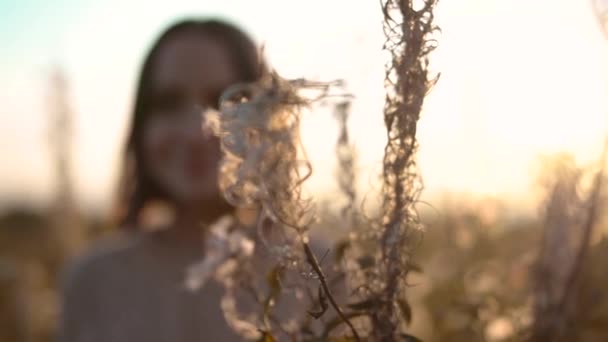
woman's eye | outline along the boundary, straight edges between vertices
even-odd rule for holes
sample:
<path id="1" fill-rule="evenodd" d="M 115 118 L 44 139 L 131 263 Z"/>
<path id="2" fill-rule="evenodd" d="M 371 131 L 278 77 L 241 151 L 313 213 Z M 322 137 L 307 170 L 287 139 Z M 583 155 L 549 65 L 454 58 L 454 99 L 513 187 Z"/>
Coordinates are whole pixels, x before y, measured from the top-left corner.
<path id="1" fill-rule="evenodd" d="M 222 93 L 222 90 L 217 89 L 213 91 L 211 91 L 203 92 L 200 97 L 200 105 L 204 106 L 205 107 L 210 107 L 214 109 L 219 109 L 220 101 L 220 97 Z"/>

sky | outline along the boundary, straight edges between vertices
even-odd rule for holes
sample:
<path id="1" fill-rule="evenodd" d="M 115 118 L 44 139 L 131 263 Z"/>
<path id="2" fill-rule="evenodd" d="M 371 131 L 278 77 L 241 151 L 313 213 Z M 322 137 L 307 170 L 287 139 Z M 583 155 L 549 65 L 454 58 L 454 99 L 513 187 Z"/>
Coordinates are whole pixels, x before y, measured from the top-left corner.
<path id="1" fill-rule="evenodd" d="M 52 196 L 54 180 L 48 136 L 48 74 L 56 65 L 64 69 L 70 83 L 69 97 L 75 117 L 72 171 L 78 200 L 86 208 L 107 208 L 113 195 L 139 65 L 152 40 L 171 22 L 185 16 L 220 16 L 240 25 L 264 48 L 271 65 L 285 76 L 323 80 L 344 79 L 354 98 L 350 127 L 358 152 L 359 185 L 363 193 L 377 188 L 385 136 L 381 112 L 383 104 L 383 64 L 387 56 L 381 51 L 383 39 L 379 1 L 327 0 L 294 1 L 290 0 L 215 0 L 155 2 L 139 0 L 122 1 L 60 0 L 52 2 L 37 0 L 0 0 L 0 38 L 3 43 L 0 64 L 0 201 L 19 200 L 45 204 Z M 608 126 L 608 41 L 603 34 L 590 2 L 575 0 L 443 0 L 437 7 L 436 22 L 442 29 L 437 50 L 431 57 L 432 71 L 441 73 L 440 81 L 427 98 L 419 126 L 419 164 L 426 188 L 424 197 L 432 201 L 445 193 L 497 197 L 525 206 L 532 206 L 539 198 L 533 190 L 540 156 L 564 152 L 572 153 L 583 166 L 598 160 Z M 337 126 L 328 110 L 307 113 L 302 125 L 303 139 L 316 172 L 308 187 L 321 198 L 335 191 L 333 146 L 337 136 Z"/>

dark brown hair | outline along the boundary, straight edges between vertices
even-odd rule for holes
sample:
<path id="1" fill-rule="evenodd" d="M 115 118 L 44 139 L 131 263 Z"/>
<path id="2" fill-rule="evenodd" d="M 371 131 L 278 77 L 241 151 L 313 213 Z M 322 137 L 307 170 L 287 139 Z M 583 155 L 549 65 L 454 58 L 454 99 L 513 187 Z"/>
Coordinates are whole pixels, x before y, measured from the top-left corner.
<path id="1" fill-rule="evenodd" d="M 195 34 L 205 38 L 214 40 L 225 48 L 233 66 L 237 72 L 239 82 L 254 82 L 261 76 L 263 68 L 255 43 L 242 31 L 233 25 L 226 22 L 214 19 L 205 20 L 186 20 L 175 23 L 164 31 L 152 46 L 145 59 L 141 71 L 136 92 L 131 124 L 124 153 L 124 162 L 119 191 L 117 219 L 120 226 L 133 229 L 137 224 L 138 217 L 141 211 L 150 200 L 167 200 L 168 196 L 164 190 L 150 175 L 143 162 L 142 143 L 142 132 L 150 113 L 152 102 L 152 92 L 150 78 L 154 70 L 156 57 L 167 41 L 183 34 Z"/>

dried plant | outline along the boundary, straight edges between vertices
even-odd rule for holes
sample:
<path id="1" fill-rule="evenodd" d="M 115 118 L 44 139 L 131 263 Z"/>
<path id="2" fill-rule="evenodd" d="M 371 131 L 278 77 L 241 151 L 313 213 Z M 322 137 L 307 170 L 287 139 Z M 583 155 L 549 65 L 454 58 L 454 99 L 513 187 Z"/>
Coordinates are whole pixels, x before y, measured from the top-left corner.
<path id="1" fill-rule="evenodd" d="M 258 83 L 234 85 L 222 95 L 220 113 L 206 113 L 207 122 L 221 139 L 224 158 L 220 168 L 220 186 L 229 202 L 238 207 L 255 206 L 260 210 L 257 226 L 257 234 L 251 241 L 258 241 L 277 263 L 272 269 L 265 285 L 255 279 L 255 259 L 241 253 L 242 258 L 234 257 L 240 253 L 229 253 L 233 261 L 239 259 L 238 263 L 232 262 L 228 272 L 223 275 L 228 294 L 223 303 L 224 312 L 234 328 L 249 338 L 259 335 L 272 337 L 273 327 L 292 338 L 303 334 L 305 323 L 291 322 L 282 324 L 280 319 L 272 313 L 272 307 L 285 289 L 289 272 L 301 275 L 302 284 L 290 286 L 308 294 L 312 302 L 317 302 L 320 310 L 309 310 L 309 315 L 318 318 L 331 306 L 345 323 L 351 326 L 353 337 L 357 334 L 333 296 L 327 279 L 309 244 L 308 230 L 315 217 L 311 199 L 303 196 L 302 183 L 310 176 L 312 169 L 300 140 L 299 127 L 303 108 L 331 96 L 330 89 L 340 86 L 340 82 L 323 83 L 304 80 L 285 80 L 275 72 L 268 72 Z M 256 303 L 263 305 L 262 315 L 256 318 L 239 314 L 236 290 L 246 287 Z M 312 294 L 306 283 L 312 280 L 318 284 L 317 295 Z M 261 292 L 270 293 L 266 297 Z"/>
<path id="2" fill-rule="evenodd" d="M 337 104 L 334 113 L 339 125 L 339 136 L 336 145 L 336 155 L 338 166 L 336 181 L 341 192 L 347 200 L 341 210 L 341 215 L 343 219 L 347 220 L 352 229 L 356 215 L 355 208 L 357 204 L 356 177 L 356 171 L 355 167 L 356 159 L 356 151 L 350 140 L 348 128 L 349 111 L 351 104 L 348 100 Z"/>
<path id="3" fill-rule="evenodd" d="M 303 196 L 302 183 L 310 176 L 312 169 L 298 135 L 302 109 L 331 96 L 330 90 L 341 84 L 282 79 L 276 72 L 268 72 L 258 83 L 232 86 L 223 94 L 219 113 L 206 115 L 209 124 L 221 139 L 224 158 L 220 170 L 220 186 L 229 202 L 238 207 L 255 206 L 260 210 L 256 237 L 250 240 L 261 243 L 277 263 L 268 276 L 266 288 L 255 279 L 255 257 L 238 252 L 230 253 L 232 262 L 224 274 L 228 294 L 224 302 L 224 311 L 233 328 L 249 338 L 274 338 L 277 330 L 293 340 L 327 340 L 335 329 L 343 324 L 349 329 L 350 337 L 343 338 L 358 340 L 391 341 L 415 338 L 401 331 L 400 327 L 411 319 L 411 310 L 404 296 L 407 275 L 414 267 L 411 254 L 420 231 L 414 207 L 422 187 L 416 168 L 416 127 L 425 97 L 436 80 L 428 77 L 428 55 L 436 47 L 432 35 L 437 29 L 433 22 L 433 10 L 437 0 L 429 0 L 418 10 L 412 2 L 384 2 L 382 8 L 385 15 L 386 49 L 392 57 L 386 72 L 387 94 L 384 115 L 388 138 L 383 163 L 383 192 L 382 217 L 372 222 L 372 229 L 351 234 L 349 257 L 357 259 L 355 267 L 344 267 L 349 287 L 356 290 L 346 312 L 341 308 L 330 288 L 329 280 L 309 245 L 308 230 L 315 217 L 311 199 Z M 273 306 L 279 299 L 289 273 L 294 271 L 301 276 L 300 286 L 292 286 L 307 294 L 316 309 L 308 310 L 308 318 L 321 319 L 331 306 L 337 315 L 318 330 L 311 329 L 310 320 L 296 321 L 286 325 L 273 311 Z M 335 109 L 342 126 L 337 149 L 339 165 L 344 177 L 340 179 L 339 186 L 348 199 L 342 215 L 353 215 L 356 198 L 353 152 L 350 148 L 346 125 L 348 102 L 340 102 Z M 256 316 L 240 314 L 236 298 L 238 289 L 246 289 L 263 309 Z M 317 284 L 317 291 L 311 291 L 306 284 L 312 280 Z M 392 17 L 396 12 L 402 17 L 399 23 Z M 359 320 L 355 329 L 354 319 Z"/>
<path id="4" fill-rule="evenodd" d="M 582 281 L 586 260 L 589 253 L 592 234 L 597 221 L 604 175 L 604 168 L 608 145 L 607 144 L 603 153 L 599 171 L 595 175 L 591 189 L 586 199 L 580 195 L 580 187 L 582 171 L 573 167 L 561 168 L 546 207 L 544 235 L 536 271 L 535 308 L 535 319 L 530 338 L 531 341 L 569 341 L 576 332 L 573 328 L 574 322 L 578 319 L 581 308 L 577 306 L 579 287 Z"/>
<path id="5" fill-rule="evenodd" d="M 269 73 L 256 84 L 234 86 L 226 91 L 221 100 L 222 106 L 217 131 L 222 140 L 222 146 L 225 157 L 220 168 L 220 185 L 229 201 L 236 206 L 259 205 L 261 212 L 258 225 L 260 239 L 270 251 L 281 260 L 283 266 L 298 267 L 303 256 L 292 250 L 291 245 L 295 240 L 306 242 L 307 238 L 306 234 L 315 217 L 311 199 L 305 197 L 302 191 L 302 183 L 312 174 L 312 168 L 301 143 L 299 132 L 301 113 L 304 107 L 328 96 L 330 88 L 338 83 L 311 82 L 303 79 L 290 81 L 284 80 L 275 72 Z M 287 244 L 283 247 L 272 242 L 270 236 L 274 237 Z M 308 98 L 302 95 L 306 91 L 312 92 Z"/>
<path id="6" fill-rule="evenodd" d="M 363 270 L 357 287 L 361 301 L 350 306 L 370 317 L 370 336 L 376 341 L 391 341 L 412 337 L 399 331 L 402 324 L 411 320 L 411 310 L 404 296 L 407 276 L 413 267 L 411 254 L 420 234 L 419 224 L 414 207 L 423 186 L 416 167 L 415 154 L 417 149 L 416 130 L 424 99 L 436 80 L 429 78 L 428 57 L 436 45 L 431 36 L 439 29 L 433 23 L 433 10 L 436 4 L 434 0 L 423 1 L 421 8 L 416 8 L 414 1 L 386 1 L 382 2 L 386 42 L 383 48 L 390 54 L 390 60 L 386 67 L 385 85 L 387 91 L 384 110 L 384 120 L 387 131 L 387 142 L 383 158 L 382 216 L 373 225 L 373 229 L 359 234 L 354 242 L 362 250 L 380 246 L 371 252 L 360 252 L 360 263 Z"/>
<path id="7" fill-rule="evenodd" d="M 75 255 L 82 247 L 85 239 L 79 226 L 76 204 L 74 198 L 73 180 L 71 170 L 72 155 L 71 149 L 73 134 L 73 124 L 74 114 L 69 102 L 69 86 L 66 74 L 61 68 L 54 68 L 50 75 L 49 86 L 49 105 L 51 109 L 49 117 L 49 138 L 55 171 L 56 183 L 55 197 L 53 202 L 54 230 L 56 239 L 61 251 L 62 257 L 66 258 Z"/>
<path id="8" fill-rule="evenodd" d="M 600 25 L 602 31 L 608 40 L 608 0 L 591 0 L 591 4 L 594 12 L 596 15 Z"/>

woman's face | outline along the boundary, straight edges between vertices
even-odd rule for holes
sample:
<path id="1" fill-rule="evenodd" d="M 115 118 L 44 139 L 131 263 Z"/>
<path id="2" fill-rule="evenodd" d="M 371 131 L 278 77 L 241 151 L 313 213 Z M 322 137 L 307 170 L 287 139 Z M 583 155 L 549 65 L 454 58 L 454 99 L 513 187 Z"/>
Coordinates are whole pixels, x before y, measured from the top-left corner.
<path id="1" fill-rule="evenodd" d="M 218 184 L 218 166 L 221 156 L 219 139 L 203 126 L 203 108 L 208 107 L 216 108 L 219 96 L 225 89 L 236 81 L 237 77 L 224 48 L 212 40 L 190 34 L 183 34 L 167 41 L 163 44 L 156 59 L 151 77 L 152 96 L 149 116 L 144 127 L 143 140 L 144 165 L 155 181 L 161 185 L 172 199 L 182 205 L 221 200 Z"/>

